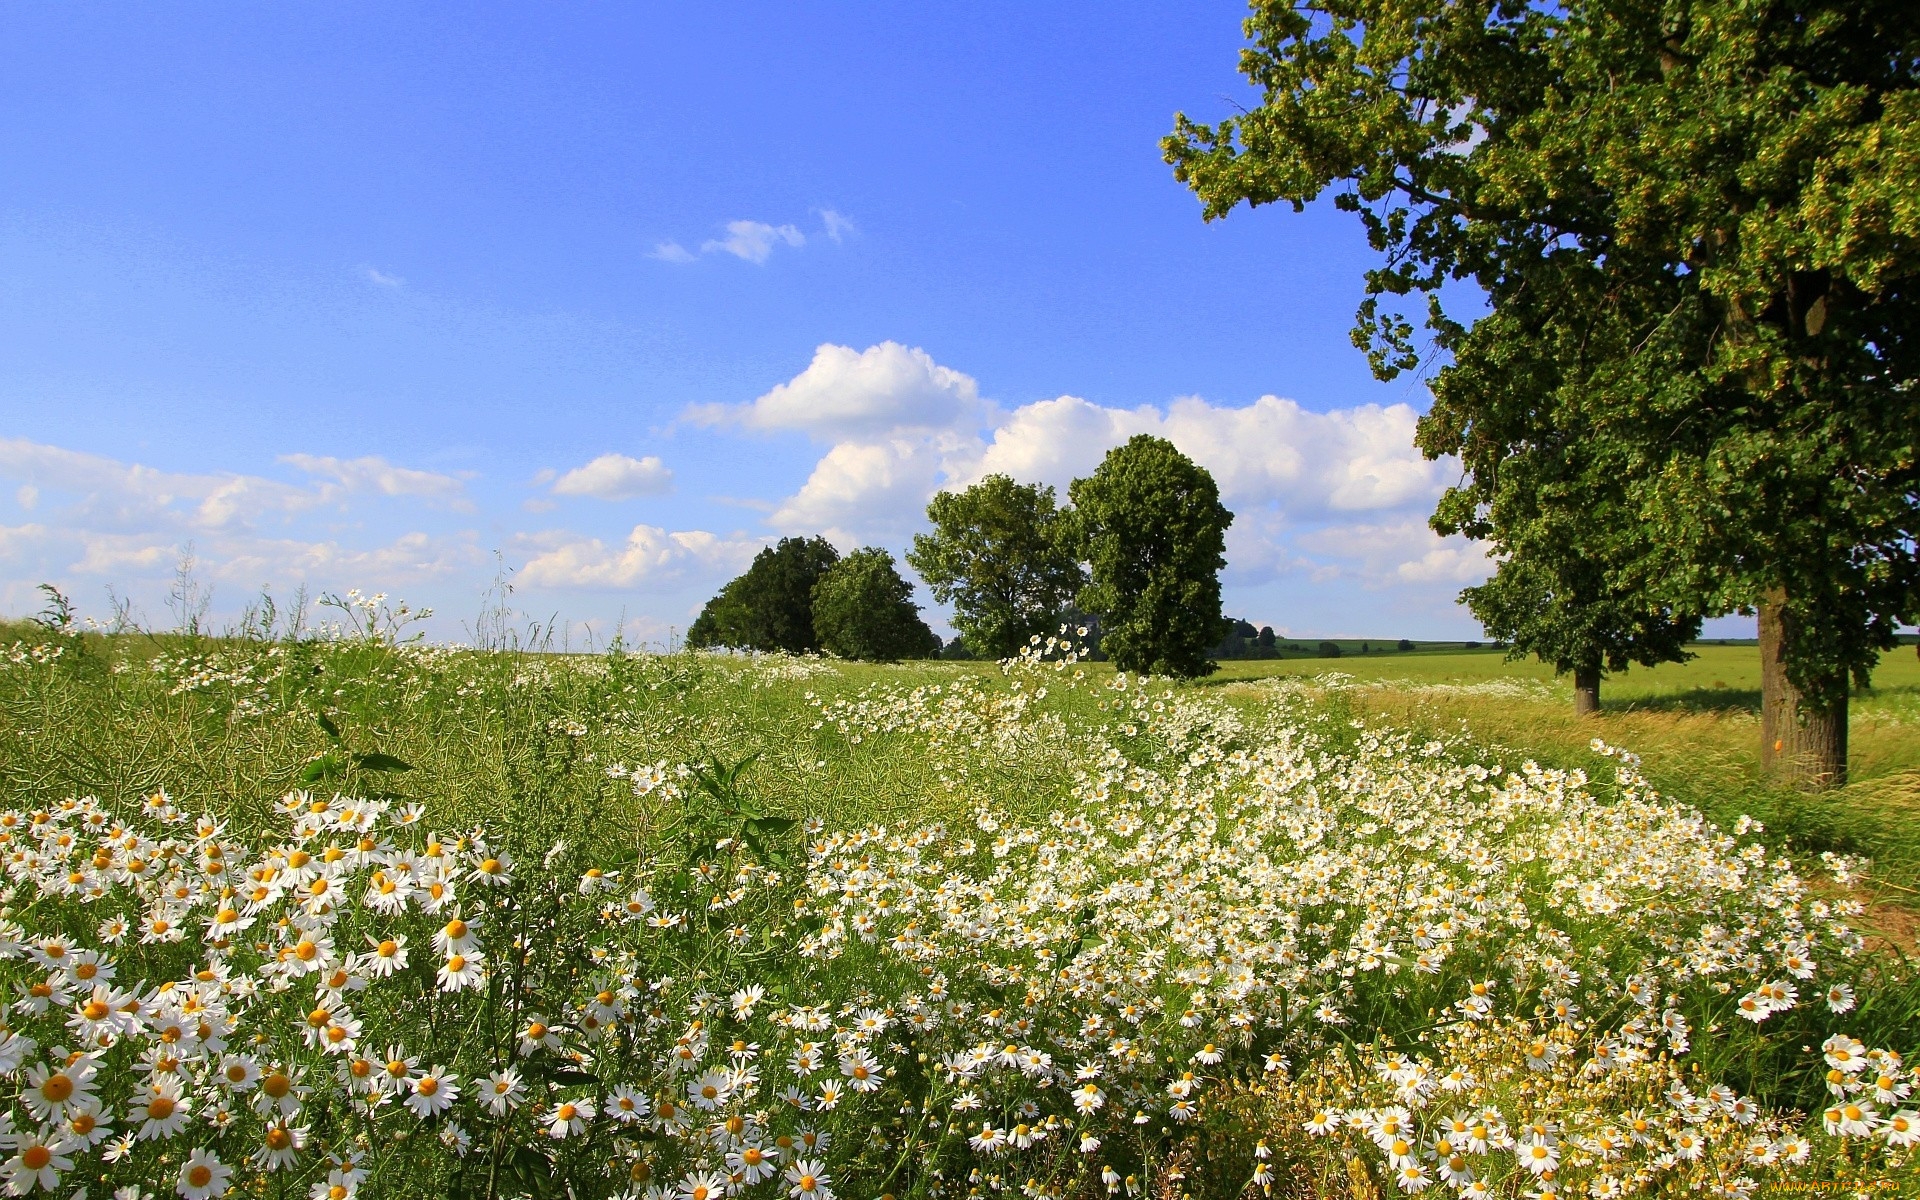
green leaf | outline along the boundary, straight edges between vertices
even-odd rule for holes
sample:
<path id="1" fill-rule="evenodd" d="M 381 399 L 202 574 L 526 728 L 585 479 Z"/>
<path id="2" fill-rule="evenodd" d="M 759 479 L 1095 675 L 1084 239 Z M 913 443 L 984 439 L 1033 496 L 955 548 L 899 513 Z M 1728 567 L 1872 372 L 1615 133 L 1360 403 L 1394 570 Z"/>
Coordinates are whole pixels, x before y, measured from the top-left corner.
<path id="1" fill-rule="evenodd" d="M 580 1086 L 596 1084 L 599 1079 L 592 1074 L 575 1068 L 560 1067 L 551 1071 L 548 1075 L 552 1082 L 565 1086 Z"/>
<path id="2" fill-rule="evenodd" d="M 413 769 L 412 765 L 396 757 L 380 752 L 372 752 L 353 756 L 355 762 L 361 769 L 379 771 L 408 771 Z"/>
<path id="3" fill-rule="evenodd" d="M 345 764 L 332 754 L 328 754 L 308 764 L 300 773 L 299 777 L 302 782 L 311 783 L 339 776 L 345 769 Z"/>
<path id="4" fill-rule="evenodd" d="M 327 733 L 330 738 L 336 742 L 340 741 L 342 736 L 338 726 L 325 712 L 317 714 L 317 721 L 322 730 Z"/>
<path id="5" fill-rule="evenodd" d="M 778 837 L 786 835 L 799 823 L 796 818 L 763 816 L 748 820 L 745 824 L 746 829 L 763 836 Z"/>

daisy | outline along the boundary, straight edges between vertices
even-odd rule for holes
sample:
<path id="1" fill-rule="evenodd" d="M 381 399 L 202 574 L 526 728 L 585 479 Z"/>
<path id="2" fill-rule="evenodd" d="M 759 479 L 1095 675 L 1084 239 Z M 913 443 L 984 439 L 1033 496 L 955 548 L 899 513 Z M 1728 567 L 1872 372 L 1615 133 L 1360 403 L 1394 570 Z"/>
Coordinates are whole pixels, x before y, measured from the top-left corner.
<path id="1" fill-rule="evenodd" d="M 268 1126 L 263 1135 L 261 1145 L 250 1158 L 253 1165 L 262 1170 L 273 1171 L 288 1169 L 295 1165 L 299 1152 L 305 1149 L 308 1135 L 307 1127 L 291 1127 L 283 1123 L 276 1123 Z"/>
<path id="2" fill-rule="evenodd" d="M 191 1102 L 182 1094 L 179 1084 L 171 1079 L 155 1075 L 150 1082 L 145 1094 L 130 1105 L 130 1117 L 142 1121 L 136 1135 L 141 1141 L 173 1137 L 183 1129 L 192 1110 Z"/>
<path id="3" fill-rule="evenodd" d="M 547 1136 L 556 1139 L 564 1139 L 574 1134 L 584 1133 L 591 1120 L 593 1109 L 591 1104 L 578 1104 L 567 1102 L 558 1105 L 553 1109 L 547 1123 Z"/>
<path id="4" fill-rule="evenodd" d="M 490 1112 L 498 1116 L 521 1106 L 526 1101 L 526 1091 L 524 1083 L 518 1072 L 512 1068 L 489 1074 L 485 1088 L 480 1092 Z"/>
<path id="5" fill-rule="evenodd" d="M 1891 1147 L 1905 1148 L 1920 1144 L 1920 1114 L 1910 1109 L 1893 1113 L 1885 1118 L 1881 1127 L 1882 1135 Z"/>
<path id="6" fill-rule="evenodd" d="M 789 1185 L 788 1194 L 792 1200 L 832 1200 L 834 1194 L 829 1187 L 831 1181 L 825 1171 L 824 1163 L 816 1159 L 802 1159 L 788 1166 L 784 1174 Z"/>
<path id="7" fill-rule="evenodd" d="M 75 1163 L 68 1153 L 77 1148 L 65 1137 L 44 1132 L 28 1131 L 11 1136 L 14 1154 L 0 1165 L 0 1177 L 4 1177 L 7 1192 L 18 1197 L 37 1188 L 50 1191 L 59 1186 L 61 1172 L 72 1170 Z"/>
<path id="8" fill-rule="evenodd" d="M 176 1181 L 176 1191 L 187 1200 L 207 1200 L 224 1192 L 231 1170 L 213 1152 L 195 1149 L 181 1168 Z"/>
<path id="9" fill-rule="evenodd" d="M 19 1093 L 35 1120 L 45 1123 L 53 1123 L 71 1107 L 84 1106 L 94 1099 L 92 1091 L 98 1070 L 93 1058 L 83 1055 L 65 1065 L 56 1067 L 33 1065 L 27 1069 L 27 1086 Z"/>
<path id="10" fill-rule="evenodd" d="M 626 1085 L 618 1085 L 610 1092 L 604 1103 L 603 1111 L 609 1117 L 623 1124 L 632 1124 L 641 1121 L 649 1114 L 651 1107 L 649 1100 L 645 1095 Z"/>
<path id="11" fill-rule="evenodd" d="M 450 993 L 481 986 L 485 981 L 484 958 L 477 952 L 469 954 L 454 954 L 448 957 L 437 972 L 436 977 L 441 991 Z"/>
<path id="12" fill-rule="evenodd" d="M 411 1092 L 403 1101 L 419 1118 L 426 1119 L 436 1115 L 450 1107 L 460 1094 L 457 1078 L 443 1068 L 432 1065 L 411 1081 Z"/>
<path id="13" fill-rule="evenodd" d="M 682 1179 L 675 1194 L 681 1200 L 720 1200 L 728 1194 L 729 1182 L 725 1175 L 710 1172 L 690 1174 Z"/>
<path id="14" fill-rule="evenodd" d="M 729 1151 L 726 1157 L 727 1167 L 743 1185 L 751 1185 L 771 1176 L 777 1171 L 778 1150 L 765 1148 L 751 1143 Z"/>
<path id="15" fill-rule="evenodd" d="M 522 1057 L 530 1056 L 536 1049 L 544 1048 L 557 1053 L 561 1048 L 561 1041 L 557 1032 L 548 1025 L 543 1015 L 536 1013 L 530 1015 L 522 1026 L 518 1036 L 517 1051 Z"/>

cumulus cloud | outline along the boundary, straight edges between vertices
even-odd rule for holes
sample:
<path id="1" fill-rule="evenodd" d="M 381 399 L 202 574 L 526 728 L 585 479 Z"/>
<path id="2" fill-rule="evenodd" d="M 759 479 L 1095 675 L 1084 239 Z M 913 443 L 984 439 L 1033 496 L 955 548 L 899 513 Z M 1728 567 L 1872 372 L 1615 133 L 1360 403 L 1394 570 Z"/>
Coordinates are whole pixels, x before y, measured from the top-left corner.
<path id="1" fill-rule="evenodd" d="M 530 586 L 572 589 L 606 589 L 669 585 L 694 574 L 737 573 L 766 542 L 757 538 L 725 538 L 707 531 L 669 532 L 659 526 L 636 524 L 623 544 L 610 546 L 600 539 L 553 532 L 525 536 L 520 543 L 531 555 L 517 578 Z"/>
<path id="2" fill-rule="evenodd" d="M 1216 406 L 1196 397 L 1179 398 L 1166 408 L 1113 409 L 1069 395 L 1018 407 L 994 433 L 967 483 L 994 472 L 1060 486 L 1095 469 L 1107 451 L 1141 432 L 1164 437 L 1212 473 L 1228 503 L 1277 504 L 1294 513 L 1374 511 L 1432 502 L 1444 485 L 1445 466 L 1424 460 L 1412 441 L 1417 414 L 1408 405 L 1367 405 L 1316 413 L 1291 400 L 1269 395 L 1243 407 Z"/>
<path id="3" fill-rule="evenodd" d="M 1140 433 L 1164 437 L 1212 473 L 1237 521 L 1229 533 L 1227 582 L 1255 588 L 1285 578 L 1357 581 L 1370 588 L 1415 588 L 1427 593 L 1483 578 L 1488 568 L 1481 550 L 1460 538 L 1443 541 L 1427 531 L 1424 520 L 1457 464 L 1427 461 L 1412 443 L 1418 414 L 1411 406 L 1368 404 L 1316 412 L 1291 399 L 1268 395 L 1243 405 L 1220 405 L 1189 395 L 1160 406 L 1109 407 L 1070 394 L 1002 410 L 983 398 L 973 377 L 939 363 L 923 350 L 888 341 L 863 350 L 832 344 L 820 345 L 806 369 L 747 404 L 696 408 L 686 414 L 697 423 L 761 431 L 799 431 L 827 445 L 802 486 L 773 507 L 768 524 L 784 533 L 824 533 L 837 542 L 898 542 L 923 524 L 925 505 L 938 490 L 963 488 L 994 472 L 1061 488 L 1095 470 L 1108 451 Z"/>
<path id="4" fill-rule="evenodd" d="M 1300 533 L 1292 540 L 1323 562 L 1322 579 L 1348 578 L 1375 589 L 1407 585 L 1449 585 L 1455 588 L 1484 580 L 1493 570 L 1483 545 L 1458 536 L 1443 538 L 1431 530 L 1423 516 L 1409 516 L 1399 520 L 1333 524 Z"/>
<path id="5" fill-rule="evenodd" d="M 735 424 L 758 431 L 800 431 L 824 440 L 867 439 L 975 425 L 983 412 L 974 378 L 939 364 L 925 351 L 888 340 L 861 351 L 831 343 L 818 346 L 808 368 L 745 405 L 708 405 L 689 410 L 688 417 L 700 424 Z"/>
<path id="6" fill-rule="evenodd" d="M 592 497 L 612 501 L 663 494 L 671 490 L 673 473 L 665 467 L 659 457 L 651 455 L 637 459 L 618 453 L 608 453 L 561 475 L 552 484 L 551 491 L 556 495 Z"/>

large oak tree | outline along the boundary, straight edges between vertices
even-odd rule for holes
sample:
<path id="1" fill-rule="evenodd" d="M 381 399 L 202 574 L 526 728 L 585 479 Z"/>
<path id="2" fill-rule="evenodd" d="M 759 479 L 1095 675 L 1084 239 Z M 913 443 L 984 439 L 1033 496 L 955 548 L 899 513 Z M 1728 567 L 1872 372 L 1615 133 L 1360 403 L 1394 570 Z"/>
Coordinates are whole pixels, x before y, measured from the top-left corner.
<path id="1" fill-rule="evenodd" d="M 1506 537 L 1502 490 L 1549 458 L 1575 465 L 1613 501 L 1594 505 L 1579 487 L 1537 500 L 1557 519 L 1583 514 L 1604 555 L 1606 589 L 1676 614 L 1759 611 L 1763 673 L 1763 758 L 1804 782 L 1844 778 L 1847 694 L 1920 607 L 1920 470 L 1916 470 L 1915 289 L 1920 280 L 1920 27 L 1907 0 L 1571 0 L 1491 3 L 1486 0 L 1256 0 L 1241 68 L 1265 95 L 1260 107 L 1211 125 L 1178 118 L 1166 155 L 1216 219 L 1242 203 L 1308 202 L 1333 188 L 1335 204 L 1357 215 L 1382 263 L 1370 273 L 1355 335 L 1383 378 L 1421 363 L 1405 301 L 1422 294 L 1434 350 L 1444 359 L 1418 439 L 1429 455 L 1458 454 L 1467 475 L 1443 500 L 1436 524 Z M 1476 283 L 1491 310 L 1470 320 L 1449 307 L 1446 284 Z"/>

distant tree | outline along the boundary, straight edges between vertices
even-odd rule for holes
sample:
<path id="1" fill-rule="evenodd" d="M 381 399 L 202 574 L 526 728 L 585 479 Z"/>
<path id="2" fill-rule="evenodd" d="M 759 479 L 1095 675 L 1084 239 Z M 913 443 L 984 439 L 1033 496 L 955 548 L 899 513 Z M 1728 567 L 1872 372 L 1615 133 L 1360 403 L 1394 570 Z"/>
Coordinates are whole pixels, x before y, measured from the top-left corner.
<path id="1" fill-rule="evenodd" d="M 1256 639 L 1256 647 L 1262 652 L 1263 656 L 1271 656 L 1275 653 L 1276 645 L 1276 636 L 1273 629 L 1269 626 L 1262 626 Z"/>
<path id="2" fill-rule="evenodd" d="M 1462 597 L 1488 634 L 1508 644 L 1508 658 L 1534 657 L 1573 677 L 1575 715 L 1597 714 L 1603 672 L 1625 670 L 1633 661 L 1648 666 L 1690 658 L 1685 645 L 1700 632 L 1700 617 L 1674 612 L 1638 590 L 1609 585 L 1604 561 L 1590 544 L 1586 555 L 1570 551 L 1536 556 L 1517 556 L 1500 563 L 1494 575 L 1483 584 L 1463 590 Z"/>
<path id="3" fill-rule="evenodd" d="M 995 474 L 960 492 L 941 492 L 926 509 L 933 531 L 916 537 L 905 559 L 928 585 L 935 599 L 954 608 L 953 624 L 975 652 L 1001 659 L 1016 654 L 1033 636 L 1055 634 L 1067 609 L 1087 579 L 1069 539 L 1051 486 L 1018 484 L 1006 475 Z"/>
<path id="4" fill-rule="evenodd" d="M 812 592 L 813 627 L 820 647 L 844 658 L 879 661 L 938 656 L 941 641 L 919 616 L 919 607 L 912 602 L 912 585 L 900 576 L 891 554 L 882 548 L 861 548 L 848 555 L 822 573 Z"/>
<path id="5" fill-rule="evenodd" d="M 1340 658 L 1342 654 L 1342 649 L 1337 643 L 1330 641 L 1321 641 L 1318 647 L 1319 658 Z"/>
<path id="6" fill-rule="evenodd" d="M 1363 641 L 1360 651 L 1361 654 L 1365 654 L 1370 653 L 1370 644 Z"/>
<path id="7" fill-rule="evenodd" d="M 1186 677 L 1208 674 L 1217 667 L 1206 655 L 1224 634 L 1219 574 L 1225 563 L 1224 533 L 1234 516 L 1220 503 L 1214 478 L 1164 439 L 1139 434 L 1110 452 L 1092 476 L 1071 483 L 1075 533 L 1082 558 L 1091 565 L 1091 583 L 1080 593 L 1080 605 L 1103 620 L 1103 648 L 1120 669 Z"/>
<path id="8" fill-rule="evenodd" d="M 1397 649 L 1402 652 L 1412 651 L 1415 647 L 1411 640 L 1402 638 L 1397 644 Z"/>
<path id="9" fill-rule="evenodd" d="M 757 554 L 747 571 L 726 585 L 705 607 L 688 631 L 687 644 L 696 647 L 725 647 L 805 653 L 819 650 L 813 617 L 813 589 L 823 574 L 840 559 L 836 549 L 822 537 L 809 539 L 787 538 Z"/>

